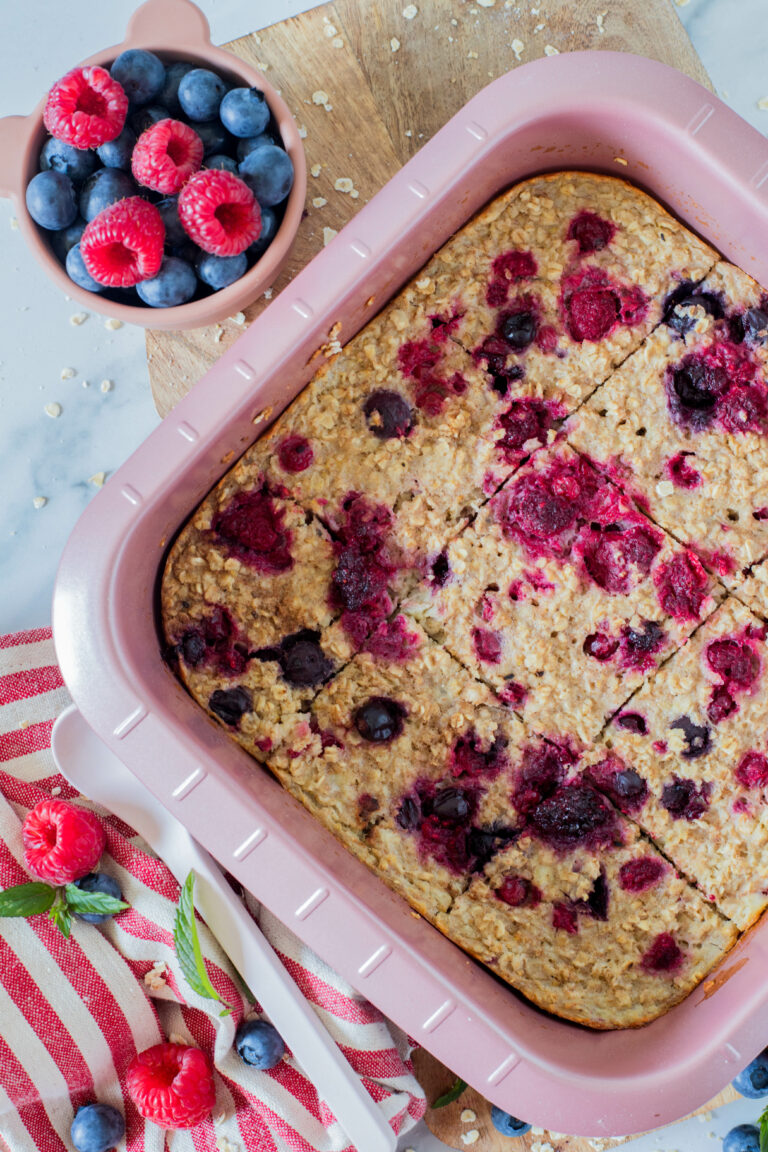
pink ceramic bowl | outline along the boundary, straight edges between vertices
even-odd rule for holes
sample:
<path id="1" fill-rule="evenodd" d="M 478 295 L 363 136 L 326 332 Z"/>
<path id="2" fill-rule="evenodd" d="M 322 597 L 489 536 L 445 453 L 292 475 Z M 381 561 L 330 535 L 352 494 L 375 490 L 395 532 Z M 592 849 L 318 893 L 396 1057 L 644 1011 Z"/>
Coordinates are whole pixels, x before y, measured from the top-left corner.
<path id="1" fill-rule="evenodd" d="M 295 170 L 294 182 L 278 232 L 266 252 L 246 274 L 230 286 L 201 299 L 180 306 L 162 309 L 116 303 L 74 285 L 50 247 L 44 230 L 39 228 L 29 215 L 25 201 L 26 186 L 37 170 L 40 150 L 47 134 L 42 119 L 46 96 L 29 116 L 12 116 L 0 119 L 0 195 L 13 199 L 19 223 L 30 250 L 56 284 L 83 307 L 142 327 L 169 330 L 198 328 L 222 320 L 250 304 L 274 282 L 288 256 L 302 216 L 306 192 L 306 163 L 302 142 L 294 120 L 284 100 L 262 74 L 231 53 L 212 45 L 207 18 L 190 0 L 148 0 L 132 16 L 123 42 L 91 56 L 80 64 L 109 66 L 121 52 L 129 48 L 147 48 L 166 60 L 186 60 L 214 70 L 241 86 L 256 87 L 263 91 Z"/>

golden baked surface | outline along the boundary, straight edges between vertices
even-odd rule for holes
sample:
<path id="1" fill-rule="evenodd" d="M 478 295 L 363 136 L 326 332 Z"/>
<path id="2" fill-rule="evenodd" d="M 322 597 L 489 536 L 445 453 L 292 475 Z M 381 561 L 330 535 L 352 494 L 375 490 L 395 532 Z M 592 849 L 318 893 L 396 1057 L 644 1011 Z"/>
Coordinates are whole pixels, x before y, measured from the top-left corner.
<path id="1" fill-rule="evenodd" d="M 165 642 L 192 697 L 356 855 L 443 932 L 537 1006 L 601 1030 L 640 1025 L 659 1016 L 694 989 L 768 904 L 768 559 L 768 296 L 638 189 L 614 178 L 567 172 L 525 181 L 498 198 L 451 239 L 389 305 L 335 356 L 195 511 L 170 550 L 160 588 Z"/>

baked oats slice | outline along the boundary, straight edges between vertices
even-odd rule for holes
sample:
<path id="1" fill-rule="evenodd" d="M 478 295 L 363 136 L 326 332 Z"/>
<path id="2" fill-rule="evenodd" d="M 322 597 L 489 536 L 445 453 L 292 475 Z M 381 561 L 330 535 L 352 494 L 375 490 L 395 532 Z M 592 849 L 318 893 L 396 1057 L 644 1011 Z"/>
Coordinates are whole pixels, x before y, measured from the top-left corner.
<path id="1" fill-rule="evenodd" d="M 531 729 L 593 740 L 607 719 L 716 606 L 717 586 L 696 557 L 641 514 L 627 497 L 583 458 L 564 445 L 539 452 L 488 503 L 471 526 L 449 544 L 430 581 L 413 590 L 402 606 L 475 675 L 489 682 L 503 702 L 517 709 Z"/>
<path id="2" fill-rule="evenodd" d="M 735 595 L 758 615 L 768 621 L 768 561 L 764 561 L 753 568 L 750 575 L 737 589 Z"/>
<path id="3" fill-rule="evenodd" d="M 497 389 L 513 396 L 530 396 L 574 410 L 645 337 L 662 318 L 668 296 L 682 284 L 702 279 L 717 259 L 717 253 L 687 230 L 652 199 L 619 179 L 585 173 L 567 172 L 526 180 L 498 199 L 457 234 L 435 256 L 404 294 L 414 312 L 442 319 L 454 337 L 494 378 Z"/>
<path id="4" fill-rule="evenodd" d="M 705 564 L 731 587 L 737 587 L 746 569 L 768 551 L 768 347 L 768 305 L 758 284 L 738 269 L 721 262 L 699 288 L 688 288 L 670 309 L 667 318 L 567 424 L 568 442 L 586 453 L 643 506 L 656 521 L 698 552 Z"/>
<path id="5" fill-rule="evenodd" d="M 337 560 L 336 547 L 319 521 L 269 487 L 263 478 L 252 487 L 241 488 L 237 478 L 230 473 L 202 504 L 174 542 L 166 562 L 161 585 L 161 606 L 166 640 L 182 681 L 196 700 L 260 761 L 279 743 L 320 687 L 351 655 L 348 639 L 334 618 L 330 595 Z"/>
<path id="6" fill-rule="evenodd" d="M 759 916 L 768 902 L 768 676 L 766 672 L 766 625 L 734 598 L 728 599 L 625 706 L 608 727 L 593 754 L 592 778 L 610 791 L 614 779 L 632 780 L 634 796 L 629 815 L 647 832 L 664 854 L 743 931 Z"/>

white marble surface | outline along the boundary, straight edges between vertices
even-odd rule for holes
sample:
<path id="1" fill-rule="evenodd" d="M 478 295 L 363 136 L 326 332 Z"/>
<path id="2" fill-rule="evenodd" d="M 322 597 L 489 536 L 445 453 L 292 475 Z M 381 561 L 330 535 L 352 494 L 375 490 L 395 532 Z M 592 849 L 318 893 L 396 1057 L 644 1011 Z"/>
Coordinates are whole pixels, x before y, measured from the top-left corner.
<path id="1" fill-rule="evenodd" d="M 52 287 L 26 253 L 20 234 L 12 228 L 13 209 L 9 202 L 0 200 L 0 475 L 0 633 L 46 624 L 50 619 L 50 602 L 58 557 L 76 519 L 97 490 L 89 478 L 102 471 L 109 476 L 158 423 L 148 386 L 143 332 L 128 327 L 110 332 L 94 313 L 79 327 L 69 323 L 77 308 Z M 0 115 L 28 112 L 49 84 L 79 58 L 119 40 L 137 0 L 112 0 L 98 5 L 91 0 L 25 0 L 20 4 L 3 3 L 0 49 Z M 768 95 L 768 23 L 765 0 L 690 0 L 678 10 L 721 96 L 758 129 L 768 132 L 768 111 L 759 110 L 757 101 Z M 760 1107 L 747 1101 L 720 1110 L 711 1120 L 687 1122 L 631 1144 L 637 1152 L 692 1152 L 719 1147 L 718 1139 L 733 1124 L 755 1119 Z M 211 22 L 216 43 L 312 6 L 310 0 L 199 0 Z M 408 1137 L 403 1146 L 422 1152 L 436 1152 L 444 1147 L 422 1131 Z M 62 405 L 58 419 L 45 414 L 46 404 Z M 446 0 L 446 6 L 459 12 L 466 0 Z M 45 507 L 34 508 L 34 497 L 46 497 Z M 72 379 L 60 378 L 64 368 L 76 370 Z M 111 390 L 101 391 L 102 380 L 113 381 Z M 643 0 L 613 0 L 630 6 Z M 547 0 L 539 0 L 544 19 Z"/>

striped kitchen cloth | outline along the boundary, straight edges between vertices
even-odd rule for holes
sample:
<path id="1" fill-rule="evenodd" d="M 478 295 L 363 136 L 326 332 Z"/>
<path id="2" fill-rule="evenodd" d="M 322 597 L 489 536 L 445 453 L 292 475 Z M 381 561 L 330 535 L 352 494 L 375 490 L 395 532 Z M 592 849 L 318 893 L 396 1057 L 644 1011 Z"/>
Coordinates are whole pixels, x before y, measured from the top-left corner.
<path id="1" fill-rule="evenodd" d="M 337 1122 L 291 1055 L 267 1073 L 244 1065 L 232 1047 L 235 1027 L 249 1009 L 228 959 L 202 923 L 198 929 L 212 984 L 234 1009 L 231 1016 L 219 1017 L 220 1005 L 197 995 L 186 983 L 175 958 L 171 929 L 180 887 L 168 869 L 124 822 L 82 799 L 101 816 L 107 833 L 107 848 L 100 866 L 117 880 L 130 909 L 97 927 L 75 920 L 68 941 L 44 914 L 26 919 L 0 918 L 0 1142 L 15 1152 L 70 1152 L 69 1128 L 76 1108 L 92 1100 L 113 1104 L 126 1116 L 126 1152 L 353 1152 Z M 56 663 L 50 628 L 0 637 L 0 890 L 28 880 L 22 861 L 21 824 L 28 810 L 48 795 L 78 800 L 77 793 L 55 769 L 49 745 L 54 719 L 70 702 Z M 407 1038 L 262 908 L 258 918 L 263 932 L 395 1131 L 405 1133 L 424 1113 L 425 1098 L 413 1075 Z M 124 1089 L 124 1072 L 136 1053 L 169 1038 L 198 1045 L 208 1053 L 216 1070 L 217 1100 L 211 1119 L 189 1131 L 165 1132 L 140 1117 Z"/>

